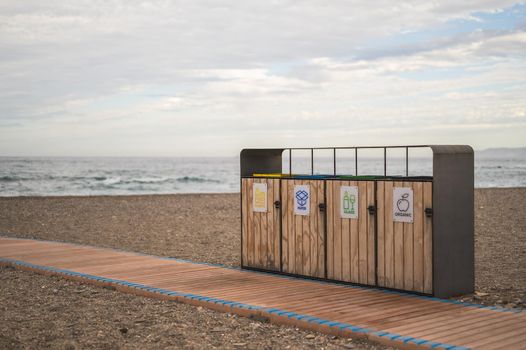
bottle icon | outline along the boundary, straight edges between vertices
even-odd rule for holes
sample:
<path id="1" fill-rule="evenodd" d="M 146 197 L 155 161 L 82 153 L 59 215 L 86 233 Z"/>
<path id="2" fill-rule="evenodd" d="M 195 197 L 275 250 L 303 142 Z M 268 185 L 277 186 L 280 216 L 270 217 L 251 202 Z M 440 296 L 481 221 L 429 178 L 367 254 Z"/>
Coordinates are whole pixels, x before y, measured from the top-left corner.
<path id="1" fill-rule="evenodd" d="M 350 200 L 351 206 L 350 212 L 351 214 L 355 214 L 355 209 L 354 205 L 356 201 L 356 197 L 354 194 L 350 196 Z"/>
<path id="2" fill-rule="evenodd" d="M 343 201 L 343 205 L 344 213 L 349 213 L 350 203 L 350 197 L 348 192 L 345 192 L 344 195 Z"/>

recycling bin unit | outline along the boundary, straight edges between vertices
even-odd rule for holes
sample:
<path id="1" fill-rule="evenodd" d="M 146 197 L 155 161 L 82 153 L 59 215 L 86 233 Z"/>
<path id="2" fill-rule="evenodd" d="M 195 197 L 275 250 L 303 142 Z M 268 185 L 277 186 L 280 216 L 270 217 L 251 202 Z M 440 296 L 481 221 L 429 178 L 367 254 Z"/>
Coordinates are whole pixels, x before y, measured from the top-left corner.
<path id="1" fill-rule="evenodd" d="M 468 146 L 431 145 L 419 146 L 343 147 L 355 150 L 358 166 L 358 150 L 365 148 L 379 148 L 384 150 L 384 174 L 365 176 L 336 174 L 336 147 L 328 149 L 334 150 L 334 173 L 327 175 L 304 175 L 282 174 L 282 154 L 288 150 L 290 163 L 292 149 L 244 149 L 241 153 L 241 262 L 242 268 L 412 292 L 440 297 L 447 297 L 474 292 L 474 168 L 473 149 Z M 408 149 L 429 147 L 433 153 L 433 176 L 408 176 Z M 406 148 L 406 176 L 386 176 L 386 151 L 393 148 Z M 310 148 L 312 165 L 312 155 L 316 148 Z"/>

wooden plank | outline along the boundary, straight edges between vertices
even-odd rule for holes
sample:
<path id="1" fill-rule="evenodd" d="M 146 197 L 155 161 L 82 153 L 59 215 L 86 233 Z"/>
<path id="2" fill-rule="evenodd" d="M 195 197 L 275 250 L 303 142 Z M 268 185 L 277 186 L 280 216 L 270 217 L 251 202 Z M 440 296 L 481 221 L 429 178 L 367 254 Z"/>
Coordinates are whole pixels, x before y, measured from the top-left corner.
<path id="1" fill-rule="evenodd" d="M 267 212 L 258 213 L 260 218 L 260 239 L 259 262 L 259 266 L 263 268 L 268 268 L 268 237 L 269 233 L 268 220 L 269 213 L 272 209 L 272 207 L 267 207 Z M 269 179 L 261 179 L 261 183 L 267 184 L 267 203 L 268 205 L 269 192 L 272 190 L 269 186 Z"/>
<path id="2" fill-rule="evenodd" d="M 275 236 L 274 225 L 275 218 L 274 217 L 275 213 L 274 202 L 274 179 L 267 179 L 268 192 L 267 197 L 267 207 L 268 211 L 267 216 L 267 232 L 266 255 L 266 267 L 270 269 L 274 269 L 275 264 L 274 245 Z"/>
<path id="3" fill-rule="evenodd" d="M 404 223 L 403 228 L 404 260 L 404 285 L 403 289 L 411 291 L 413 288 L 413 266 L 414 268 L 413 253 L 414 248 L 413 245 L 414 241 L 413 236 L 413 227 L 414 223 Z M 403 187 L 412 189 L 412 182 L 404 182 Z"/>
<path id="4" fill-rule="evenodd" d="M 368 252 L 367 248 L 368 242 L 368 229 L 367 224 L 368 220 L 367 199 L 367 183 L 364 181 L 358 181 L 359 195 L 359 230 L 358 234 L 359 240 L 358 246 L 359 266 L 359 283 L 363 284 L 367 284 L 368 260 Z"/>
<path id="5" fill-rule="evenodd" d="M 325 221 L 326 213 L 319 211 L 318 212 L 316 223 L 317 232 L 316 230 L 317 238 L 317 277 L 321 277 L 326 278 L 325 271 Z M 325 201 L 325 195 L 324 182 L 320 182 L 317 188 L 318 192 L 317 194 L 319 203 L 324 203 L 327 209 L 327 204 Z"/>
<path id="6" fill-rule="evenodd" d="M 335 206 L 333 194 L 333 190 L 336 181 L 327 181 L 327 191 L 326 195 L 327 199 L 327 242 L 324 243 L 327 244 L 327 278 L 334 279 L 334 220 Z"/>
<path id="7" fill-rule="evenodd" d="M 432 235 L 432 217 L 428 217 L 424 216 L 424 284 L 424 293 L 432 293 L 433 289 L 433 269 L 432 264 L 433 258 Z M 425 182 L 423 185 L 424 204 L 424 208 L 432 208 L 432 182 Z"/>
<path id="8" fill-rule="evenodd" d="M 241 179 L 241 205 L 242 227 L 242 231 L 241 238 L 242 242 L 241 249 L 241 266 L 245 265 L 247 261 L 247 192 L 246 185 L 247 179 Z"/>
<path id="9" fill-rule="evenodd" d="M 284 179 L 281 183 L 281 210 L 282 228 L 281 237 L 282 246 L 281 244 L 282 253 L 281 270 L 286 272 L 290 271 L 289 262 L 289 234 L 290 230 L 289 217 L 289 212 L 292 210 L 289 204 L 288 193 L 288 181 Z"/>
<path id="10" fill-rule="evenodd" d="M 393 181 L 384 181 L 384 196 L 385 210 L 384 233 L 385 244 L 384 251 L 385 256 L 384 260 L 385 262 L 385 266 L 384 287 L 394 288 L 395 284 L 394 273 L 394 228 L 392 212 L 392 205 L 393 185 Z"/>
<path id="11" fill-rule="evenodd" d="M 295 258 L 295 274 L 303 274 L 303 215 L 295 215 L 295 237 L 296 241 L 294 254 Z M 305 185 L 305 181 L 295 181 L 294 183 L 297 185 Z"/>
<path id="12" fill-rule="evenodd" d="M 400 222 L 393 222 L 394 230 L 394 287 L 398 289 L 404 289 L 404 223 Z M 403 187 L 403 182 L 394 182 L 394 187 Z"/>
<path id="13" fill-rule="evenodd" d="M 296 244 L 296 215 L 294 215 L 294 205 L 293 190 L 295 182 L 294 180 L 287 180 L 288 186 L 288 198 L 289 208 L 292 208 L 287 212 L 289 223 L 289 230 L 288 234 L 289 236 L 289 254 L 288 252 L 289 260 L 289 270 L 286 272 L 292 273 L 296 273 L 296 257 L 295 253 L 296 249 L 295 250 Z"/>
<path id="14" fill-rule="evenodd" d="M 413 229 L 414 227 L 413 236 L 414 240 L 413 244 L 414 250 L 414 265 L 413 269 L 414 277 L 414 290 L 420 292 L 424 292 L 424 260 L 423 237 L 423 229 L 424 231 L 423 222 L 424 218 L 423 201 L 423 182 L 416 182 L 413 184 L 414 196 L 414 222 Z"/>
<path id="15" fill-rule="evenodd" d="M 302 252 L 302 274 L 308 276 L 312 276 L 311 267 L 311 231 L 310 222 L 312 217 L 315 212 L 316 208 L 315 199 L 313 195 L 313 181 L 306 181 L 303 183 L 309 187 L 309 194 L 310 210 L 309 215 L 302 216 L 302 245 L 303 243 Z"/>
<path id="16" fill-rule="evenodd" d="M 318 276 L 318 241 L 317 243 L 318 235 L 318 226 L 317 228 L 318 221 L 319 211 L 317 206 L 319 202 L 318 193 L 318 188 L 321 182 L 322 181 L 311 181 L 311 194 L 314 205 L 316 210 L 312 212 L 309 218 L 309 223 L 310 247 L 309 251 L 310 257 L 310 264 L 309 268 L 310 272 L 310 276 Z"/>
<path id="17" fill-rule="evenodd" d="M 368 268 L 367 275 L 367 284 L 372 285 L 376 285 L 376 259 L 375 255 L 376 245 L 376 240 L 375 236 L 376 232 L 376 216 L 368 214 L 367 219 L 367 264 Z M 375 206 L 375 183 L 372 181 L 367 181 L 367 206 Z"/>
<path id="18" fill-rule="evenodd" d="M 255 253 L 254 251 L 255 247 L 254 236 L 254 224 L 255 218 L 254 220 L 253 203 L 253 183 L 254 183 L 253 179 L 247 179 L 247 192 L 248 196 L 247 201 L 247 214 L 248 212 L 247 221 L 247 266 L 254 266 L 255 257 Z"/>
<path id="19" fill-rule="evenodd" d="M 253 212 L 254 216 L 254 231 L 253 229 L 254 235 L 254 261 L 253 266 L 260 267 L 262 266 L 261 261 L 261 239 L 262 233 L 261 235 L 262 221 L 262 213 L 258 212 Z M 261 179 L 254 179 L 254 183 L 262 183 Z"/>
<path id="20" fill-rule="evenodd" d="M 273 265 L 274 269 L 279 270 L 280 268 L 280 230 L 281 232 L 280 223 L 281 217 L 280 213 L 280 209 L 273 208 L 274 212 L 273 229 L 274 234 L 273 247 L 274 264 Z M 280 179 L 274 179 L 273 190 L 274 201 L 281 201 L 280 194 Z"/>
<path id="21" fill-rule="evenodd" d="M 384 203 L 385 193 L 384 195 L 385 183 L 382 181 L 378 181 L 376 191 L 377 195 L 376 200 L 377 198 L 377 260 L 378 264 L 377 271 L 377 278 L 379 286 L 385 286 L 385 245 L 384 234 L 385 212 Z"/>
<path id="22" fill-rule="evenodd" d="M 361 213 L 359 210 L 358 215 L 359 213 L 358 219 L 350 219 L 350 256 L 351 272 L 351 276 L 350 280 L 355 283 L 359 283 L 360 279 L 359 278 L 359 222 Z M 350 181 L 349 184 L 351 186 L 358 186 L 358 181 Z M 358 203 L 358 211 L 362 204 L 362 203 Z M 359 197 L 357 201 L 359 202 Z"/>
<path id="23" fill-rule="evenodd" d="M 341 255 L 342 259 L 342 281 L 351 281 L 351 268 L 350 249 L 351 251 L 350 242 L 350 219 L 346 218 L 341 218 L 340 209 L 337 214 L 341 225 L 341 235 L 342 239 L 341 243 L 342 249 Z M 339 190 L 337 194 L 338 202 L 341 206 L 340 194 Z M 342 186 L 349 186 L 349 182 L 347 181 L 341 183 Z"/>
<path id="24" fill-rule="evenodd" d="M 333 195 L 333 200 L 335 204 L 334 209 L 334 280 L 342 280 L 342 236 L 340 212 L 340 203 L 339 199 L 340 193 L 341 181 L 335 181 L 335 185 Z"/>

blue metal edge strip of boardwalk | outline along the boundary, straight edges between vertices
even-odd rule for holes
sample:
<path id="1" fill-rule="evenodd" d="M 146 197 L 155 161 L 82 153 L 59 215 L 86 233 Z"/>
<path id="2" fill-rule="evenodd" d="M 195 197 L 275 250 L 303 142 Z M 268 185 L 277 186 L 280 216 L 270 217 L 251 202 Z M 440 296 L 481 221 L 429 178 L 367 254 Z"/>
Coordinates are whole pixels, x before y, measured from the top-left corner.
<path id="1" fill-rule="evenodd" d="M 221 305 L 250 310 L 257 310 L 280 316 L 285 316 L 291 319 L 301 320 L 308 323 L 315 323 L 326 326 L 339 328 L 341 330 L 347 329 L 356 334 L 371 334 L 390 341 L 405 344 L 413 344 L 434 349 L 457 350 L 468 350 L 468 348 L 443 343 L 435 342 L 387 332 L 373 330 L 335 321 L 328 320 L 275 308 L 267 308 L 215 298 L 157 288 L 146 285 L 128 282 L 124 280 L 120 280 L 96 276 L 47 266 L 37 265 L 14 259 L 0 257 L 0 263 L 12 265 L 16 265 L 42 271 L 48 271 L 56 274 L 76 277 L 99 282 L 104 282 L 134 288 L 168 296 L 175 296 L 193 300 L 198 300 Z"/>
<path id="2" fill-rule="evenodd" d="M 512 308 L 507 308 L 494 306 L 490 306 L 456 300 L 439 298 L 430 296 L 414 294 L 401 291 L 356 285 L 339 283 L 330 281 L 325 281 L 313 279 L 308 279 L 309 282 L 324 284 L 334 285 L 347 288 L 373 290 L 379 292 L 389 294 L 402 295 L 408 297 L 453 304 L 466 307 L 470 307 L 501 312 L 522 313 L 524 309 Z M 166 260 L 171 260 L 179 262 L 199 265 L 203 265 L 240 271 L 249 271 L 237 267 L 214 263 L 201 262 L 172 257 L 165 257 L 136 252 L 131 252 L 116 248 L 96 247 L 84 244 L 61 241 L 52 241 L 40 239 L 11 237 L 7 235 L 0 233 L 0 238 L 31 241 L 36 241 L 48 243 L 62 243 L 77 246 L 114 251 L 124 253 Z M 260 271 L 250 270 L 250 272 L 280 278 L 294 280 L 305 280 L 300 277 L 283 275 Z"/>

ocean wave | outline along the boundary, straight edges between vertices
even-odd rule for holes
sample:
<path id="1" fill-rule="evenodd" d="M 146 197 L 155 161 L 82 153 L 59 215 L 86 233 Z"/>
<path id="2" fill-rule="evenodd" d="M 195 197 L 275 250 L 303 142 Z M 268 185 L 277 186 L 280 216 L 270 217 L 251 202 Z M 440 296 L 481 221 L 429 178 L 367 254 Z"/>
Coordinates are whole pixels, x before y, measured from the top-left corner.
<path id="1" fill-rule="evenodd" d="M 214 179 L 212 179 L 200 177 L 184 176 L 185 177 L 180 177 L 176 179 L 176 181 L 186 183 L 196 182 L 197 183 L 221 183 L 221 181 Z"/>
<path id="2" fill-rule="evenodd" d="M 7 176 L 1 176 L 0 178 L 0 182 L 13 182 L 22 180 L 23 179 L 17 176 L 11 176 L 5 175 Z"/>

